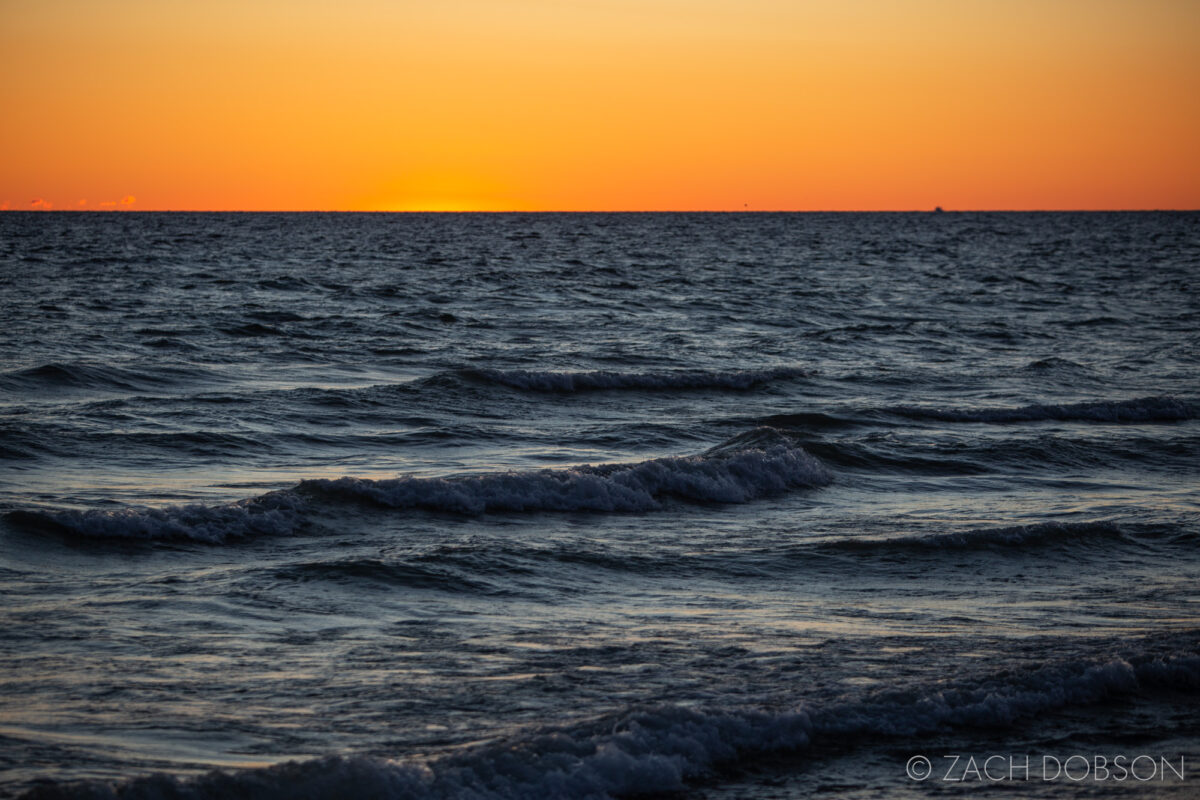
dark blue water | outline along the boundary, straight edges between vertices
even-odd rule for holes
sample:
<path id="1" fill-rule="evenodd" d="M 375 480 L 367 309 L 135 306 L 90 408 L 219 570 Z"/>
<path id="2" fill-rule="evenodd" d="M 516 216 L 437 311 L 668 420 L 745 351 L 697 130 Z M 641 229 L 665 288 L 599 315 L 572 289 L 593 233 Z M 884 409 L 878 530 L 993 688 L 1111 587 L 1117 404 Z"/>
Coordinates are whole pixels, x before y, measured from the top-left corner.
<path id="1" fill-rule="evenodd" d="M 0 611 L 0 794 L 40 797 L 809 797 L 926 796 L 966 787 L 942 780 L 942 756 L 1147 756 L 1200 765 L 1200 214 L 0 214 Z M 1124 794 L 1192 796 L 1192 774 L 1098 784 Z M 998 784 L 1022 796 L 1059 796 L 1081 785 L 1036 774 Z M 905 766 L 921 753 L 937 761 L 934 779 L 913 781 Z"/>

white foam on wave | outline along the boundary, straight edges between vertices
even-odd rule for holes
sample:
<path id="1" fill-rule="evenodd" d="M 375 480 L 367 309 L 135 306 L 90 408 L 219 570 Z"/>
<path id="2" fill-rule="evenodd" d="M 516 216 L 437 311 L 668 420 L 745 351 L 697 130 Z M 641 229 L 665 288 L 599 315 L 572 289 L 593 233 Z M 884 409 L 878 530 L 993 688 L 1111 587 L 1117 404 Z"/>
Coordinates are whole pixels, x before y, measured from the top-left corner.
<path id="1" fill-rule="evenodd" d="M 455 478 L 403 478 L 376 480 L 346 477 L 340 479 L 303 481 L 299 490 L 357 500 L 362 499 L 393 508 L 417 508 L 465 513 L 544 511 L 646 511 L 660 508 L 667 497 L 705 503 L 740 503 L 797 488 L 811 488 L 827 485 L 832 479 L 828 470 L 814 457 L 776 434 L 774 440 L 735 449 L 718 448 L 698 456 L 661 458 L 630 464 L 586 465 L 563 469 L 497 473 Z"/>
<path id="2" fill-rule="evenodd" d="M 195 505 L 114 509 L 16 511 L 6 517 L 19 526 L 50 529 L 90 538 L 196 541 L 214 543 L 257 535 L 290 535 L 304 525 L 315 495 L 345 501 L 362 501 L 397 509 L 422 509 L 474 514 L 489 512 L 586 511 L 604 512 L 656 510 L 669 497 L 700 503 L 740 503 L 798 488 L 813 488 L 829 484 L 832 476 L 820 461 L 774 430 L 765 428 L 745 434 L 697 456 L 660 458 L 631 464 L 586 465 L 563 469 L 495 473 L 455 478 L 403 478 L 376 480 L 349 477 L 303 481 L 296 487 L 224 505 Z"/>
<path id="3" fill-rule="evenodd" d="M 221 796 L 256 798 L 338 798 L 343 797 L 538 800 L 565 798 L 600 800 L 630 795 L 678 791 L 725 763 L 777 753 L 802 751 L 811 744 L 835 737 L 849 747 L 860 737 L 911 737 L 955 728 L 1002 727 L 1062 708 L 1091 705 L 1151 687 L 1190 692 L 1200 689 L 1200 656 L 1190 651 L 1156 658 L 1067 663 L 1021 673 L 1005 673 L 974 685 L 948 684 L 920 691 L 883 693 L 865 700 L 777 712 L 660 707 L 640 710 L 575 729 L 545 731 L 524 740 L 480 747 L 426 763 L 401 763 L 363 758 L 332 757 L 230 774 L 215 772 L 186 782 L 162 775 L 139 779 L 117 788 L 94 784 L 39 787 L 28 798 L 110 798 L 129 796 L 183 800 Z"/>
<path id="4" fill-rule="evenodd" d="M 287 491 L 279 491 L 230 504 L 211 506 L 195 504 L 157 508 L 133 507 L 109 510 L 59 510 L 14 512 L 10 517 L 19 524 L 34 527 L 44 527 L 88 538 L 144 540 L 186 540 L 214 543 L 256 535 L 286 535 L 295 532 L 304 522 L 305 501 L 299 496 Z"/>
<path id="5" fill-rule="evenodd" d="M 1103 401 L 1066 404 L 1036 404 L 1014 408 L 948 409 L 905 406 L 887 409 L 892 413 L 911 418 L 953 422 L 1006 423 L 1016 422 L 1061 421 L 1127 423 L 1146 422 L 1169 422 L 1193 420 L 1200 416 L 1200 410 L 1196 403 L 1169 396 L 1153 396 L 1119 401 Z"/>
<path id="6" fill-rule="evenodd" d="M 654 390 L 677 389 L 726 389 L 743 390 L 767 383 L 807 375 L 808 371 L 797 368 L 772 368 L 723 371 L 693 370 L 669 370 L 658 372 L 587 371 L 583 372 L 559 371 L 478 369 L 464 371 L 464 375 L 476 380 L 528 391 L 567 393 L 603 390 L 631 389 Z"/>

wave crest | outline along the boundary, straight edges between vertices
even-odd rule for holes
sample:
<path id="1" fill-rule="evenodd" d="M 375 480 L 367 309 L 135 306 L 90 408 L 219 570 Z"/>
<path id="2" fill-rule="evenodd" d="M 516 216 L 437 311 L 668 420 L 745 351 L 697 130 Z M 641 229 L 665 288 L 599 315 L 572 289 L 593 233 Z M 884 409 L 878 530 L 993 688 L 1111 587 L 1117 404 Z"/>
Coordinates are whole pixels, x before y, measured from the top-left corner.
<path id="1" fill-rule="evenodd" d="M 6 519 L 21 527 L 49 530 L 87 538 L 141 540 L 186 540 L 214 543 L 257 535 L 288 535 L 303 527 L 305 503 L 302 498 L 288 491 L 280 491 L 229 504 L 212 506 L 196 504 L 158 508 L 136 507 L 108 510 L 95 509 L 79 510 L 17 511 L 6 514 Z"/>
<path id="2" fill-rule="evenodd" d="M 1193 420 L 1200 416 L 1200 408 L 1193 402 L 1169 396 L 1151 396 L 1120 401 L 1102 401 L 1065 404 L 1036 404 L 1015 408 L 949 409 L 901 406 L 886 410 L 892 414 L 911 419 L 952 422 L 1005 423 L 1047 421 L 1119 423 L 1154 422 L 1173 422 Z"/>
<path id="3" fill-rule="evenodd" d="M 401 478 L 377 480 L 350 477 L 306 480 L 295 487 L 228 504 L 125 508 L 113 510 L 41 510 L 9 512 L 4 519 L 18 526 L 99 539 L 184 540 L 214 543 L 256 535 L 289 535 L 304 527 L 317 499 L 364 502 L 395 509 L 417 509 L 463 513 L 572 511 L 589 512 L 633 512 L 659 509 L 668 497 L 696 503 L 741 503 L 798 488 L 816 488 L 832 482 L 830 473 L 820 461 L 776 431 L 765 429 L 738 437 L 701 455 L 663 458 L 628 464 L 614 464 L 445 478 Z"/>
<path id="4" fill-rule="evenodd" d="M 699 456 L 661 458 L 631 464 L 585 465 L 568 469 L 497 473 L 457 478 L 404 478 L 373 480 L 349 477 L 306 481 L 300 484 L 299 491 L 354 500 L 365 500 L 392 508 L 413 508 L 464 513 L 551 511 L 644 511 L 658 509 L 667 497 L 702 503 L 740 503 L 797 488 L 813 488 L 826 485 L 833 480 L 822 462 L 776 433 L 772 441 L 756 440 L 731 449 L 728 443 Z"/>
<path id="5" fill-rule="evenodd" d="M 1019 673 L 1005 672 L 972 685 L 964 683 L 882 693 L 864 700 L 774 712 L 739 709 L 700 709 L 669 706 L 642 709 L 572 729 L 543 731 L 523 740 L 482 746 L 425 763 L 401 763 L 356 757 L 330 757 L 234 773 L 215 772 L 185 781 L 161 774 L 137 779 L 117 788 L 94 783 L 39 786 L 25 796 L 26 800 L 65 798 L 167 797 L 184 800 L 224 796 L 261 798 L 329 797 L 525 799 L 584 798 L 599 800 L 632 795 L 679 792 L 726 763 L 803 750 L 814 743 L 836 740 L 848 747 L 861 738 L 908 737 L 961 728 L 1006 727 L 1028 717 L 1069 707 L 1088 706 L 1150 688 L 1183 691 L 1200 690 L 1200 656 L 1191 651 L 1136 659 L 1061 663 Z"/>
<path id="6" fill-rule="evenodd" d="M 1029 547 L 1064 542 L 1084 542 L 1127 539 L 1126 535 L 1118 525 L 1111 522 L 1096 522 L 1074 523 L 1048 522 L 1028 525 L 978 529 L 959 532 L 897 537 L 886 539 L 847 539 L 820 545 L 821 549 L 849 551 L 900 550 L 966 550 L 999 547 Z"/>
<path id="7" fill-rule="evenodd" d="M 138 370 L 107 364 L 71 363 L 52 362 L 33 367 L 0 372 L 0 389 L 17 392 L 27 391 L 42 392 L 68 389 L 77 390 L 82 389 L 125 392 L 130 391 L 157 391 L 191 381 L 213 377 L 198 368 L 166 365 L 159 365 L 152 370 Z"/>
<path id="8" fill-rule="evenodd" d="M 678 389 L 701 390 L 706 389 L 747 390 L 767 383 L 808 375 L 807 371 L 796 368 L 774 368 L 724 371 L 692 370 L 672 370 L 642 373 L 607 371 L 574 372 L 562 371 L 474 369 L 464 370 L 458 373 L 466 378 L 480 383 L 497 384 L 520 390 L 550 393 L 569 393 L 604 390 L 659 390 Z"/>

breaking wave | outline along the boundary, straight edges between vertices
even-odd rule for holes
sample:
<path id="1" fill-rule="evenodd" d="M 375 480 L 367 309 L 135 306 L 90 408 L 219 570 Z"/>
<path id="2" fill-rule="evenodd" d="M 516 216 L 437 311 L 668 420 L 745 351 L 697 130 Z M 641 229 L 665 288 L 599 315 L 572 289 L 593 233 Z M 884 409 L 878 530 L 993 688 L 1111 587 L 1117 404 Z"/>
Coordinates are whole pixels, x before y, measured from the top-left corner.
<path id="1" fill-rule="evenodd" d="M 97 539 L 157 540 L 189 540 L 212 543 L 258 535 L 287 535 L 298 531 L 305 523 L 303 498 L 289 491 L 280 491 L 229 504 L 213 506 L 198 504 L 157 508 L 133 507 L 110 510 L 79 510 L 13 511 L 5 519 L 17 526 Z"/>
<path id="2" fill-rule="evenodd" d="M 568 469 L 497 473 L 457 478 L 405 478 L 374 480 L 347 477 L 335 480 L 311 480 L 300 483 L 299 491 L 372 502 L 390 508 L 413 508 L 464 513 L 551 511 L 643 511 L 659 509 L 667 498 L 703 503 L 740 503 L 798 488 L 814 488 L 828 484 L 833 478 L 821 462 L 776 432 L 764 430 L 746 438 L 739 438 L 698 456 L 661 458 L 631 464 L 585 465 Z"/>
<path id="3" fill-rule="evenodd" d="M 629 464 L 585 465 L 563 469 L 503 472 L 461 477 L 437 478 L 406 477 L 380 480 L 347 477 L 303 481 L 296 487 L 225 505 L 195 505 L 109 510 L 47 510 L 10 512 L 5 518 L 17 525 L 94 538 L 194 540 L 213 543 L 255 535 L 288 535 L 300 530 L 314 501 L 321 498 L 337 501 L 357 501 L 395 509 L 418 509 L 459 513 L 575 511 L 599 512 L 656 510 L 669 498 L 696 503 L 740 503 L 798 488 L 814 488 L 827 485 L 833 478 L 821 462 L 778 432 L 764 429 L 743 435 L 699 455 L 655 459 Z"/>
<path id="4" fill-rule="evenodd" d="M 702 709 L 671 706 L 644 708 L 569 729 L 545 730 L 515 741 L 481 746 L 428 762 L 404 763 L 356 757 L 330 757 L 234 773 L 214 772 L 187 781 L 159 774 L 114 787 L 94 783 L 39 786 L 23 796 L 28 800 L 135 797 L 185 800 L 223 796 L 270 800 L 303 796 L 310 799 L 348 797 L 404 798 L 604 799 L 617 797 L 681 791 L 726 764 L 778 754 L 804 752 L 810 745 L 837 742 L 839 747 L 853 747 L 856 740 L 883 736 L 901 738 L 957 729 L 1007 727 L 1028 718 L 1066 708 L 1084 707 L 1147 690 L 1200 691 L 1200 656 L 1193 649 L 1161 655 L 1059 663 L 1015 673 L 1007 671 L 972 684 L 964 681 L 904 690 L 886 690 L 862 700 L 801 707 L 781 712 L 735 709 Z"/>

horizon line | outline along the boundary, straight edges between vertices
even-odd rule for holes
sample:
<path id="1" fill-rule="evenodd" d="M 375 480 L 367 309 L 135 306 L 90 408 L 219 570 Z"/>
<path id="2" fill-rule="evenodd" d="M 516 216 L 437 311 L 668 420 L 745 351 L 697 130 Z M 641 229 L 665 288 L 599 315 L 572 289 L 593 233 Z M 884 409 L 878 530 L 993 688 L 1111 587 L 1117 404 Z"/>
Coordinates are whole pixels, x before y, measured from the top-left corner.
<path id="1" fill-rule="evenodd" d="M 555 214 L 677 214 L 684 213 L 707 214 L 758 214 L 915 213 L 1139 213 L 1174 212 L 1183 213 L 1200 212 L 1200 208 L 1155 207 L 1121 208 L 966 208 L 846 209 L 572 209 L 392 209 L 249 209 L 230 208 L 110 209 L 69 208 L 12 208 L 0 209 L 0 213 L 56 214 L 204 213 L 259 213 L 274 214 L 293 213 L 300 214 L 319 213 L 342 214 Z"/>

